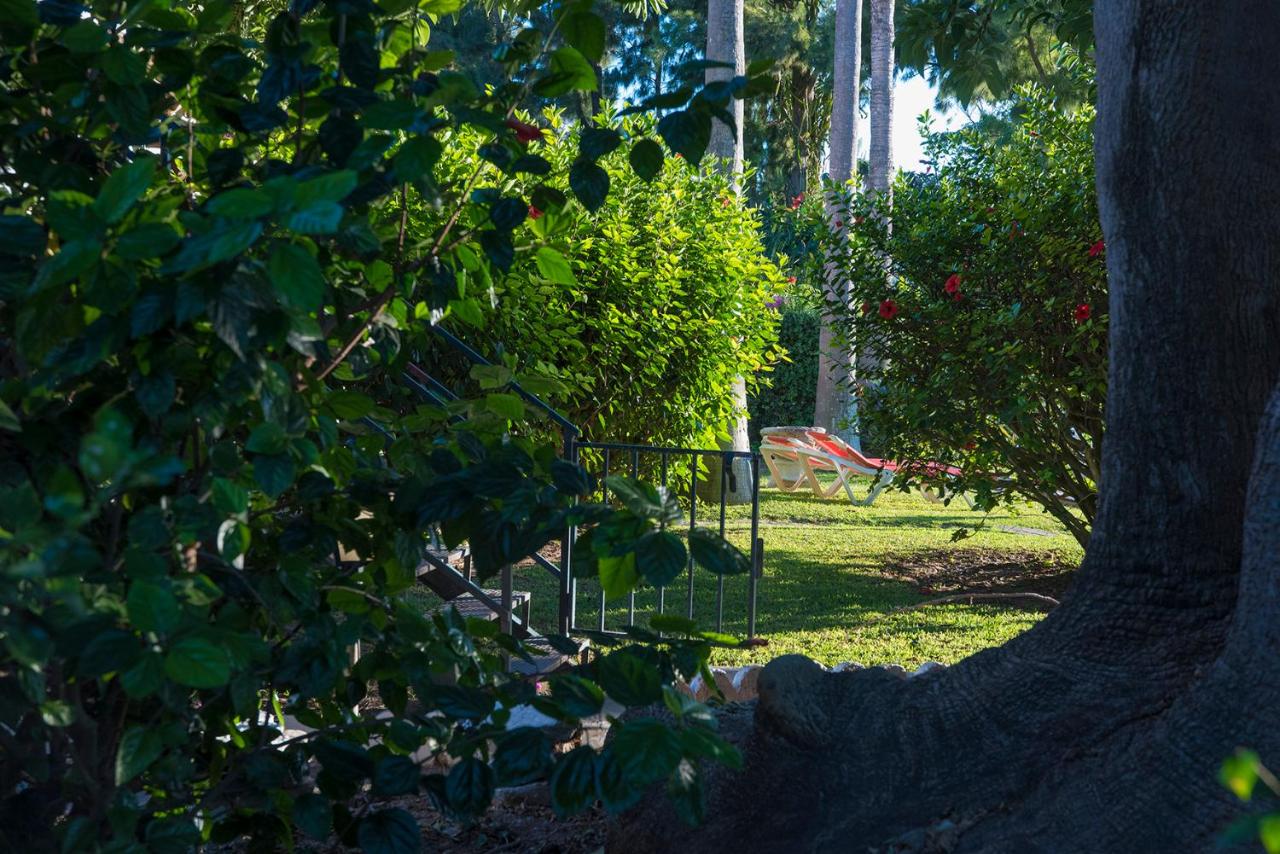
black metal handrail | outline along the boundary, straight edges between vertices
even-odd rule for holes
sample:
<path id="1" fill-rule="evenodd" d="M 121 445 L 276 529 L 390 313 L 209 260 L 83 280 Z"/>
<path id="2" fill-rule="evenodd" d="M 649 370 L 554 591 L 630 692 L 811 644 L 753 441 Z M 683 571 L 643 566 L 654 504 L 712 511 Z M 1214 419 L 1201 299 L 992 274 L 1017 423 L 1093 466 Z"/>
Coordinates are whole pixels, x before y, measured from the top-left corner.
<path id="1" fill-rule="evenodd" d="M 630 456 L 630 476 L 639 477 L 641 454 L 655 454 L 659 457 L 660 486 L 668 488 L 671 457 L 688 457 L 692 475 L 689 484 L 689 531 L 697 527 L 698 513 L 697 469 L 700 458 L 717 458 L 721 461 L 718 500 L 718 532 L 723 539 L 726 532 L 726 513 L 729 494 L 737 491 L 736 476 L 732 469 L 734 460 L 748 460 L 751 497 L 750 546 L 750 571 L 748 581 L 747 634 L 750 639 L 756 636 L 758 584 L 763 562 L 763 542 L 759 536 L 759 492 L 761 476 L 761 456 L 753 451 L 687 448 L 674 446 L 651 446 L 632 443 L 579 442 L 576 448 L 600 451 L 602 456 L 602 475 L 609 475 L 613 453 L 620 452 Z M 691 552 L 687 558 L 685 590 L 685 615 L 690 619 L 694 618 L 695 567 Z M 721 574 L 717 579 L 715 626 L 717 631 L 723 630 L 725 594 L 725 577 Z M 606 598 L 602 589 L 598 598 L 595 632 L 606 632 Z M 628 623 L 635 623 L 636 595 L 633 591 L 628 594 Z M 659 587 L 656 611 L 660 614 L 666 611 L 666 589 Z M 602 479 L 602 500 L 608 502 L 608 486 Z M 571 579 L 569 585 L 576 603 L 576 583 Z M 570 630 L 580 630 L 575 622 L 570 622 Z"/>
<path id="2" fill-rule="evenodd" d="M 671 457 L 688 457 L 693 475 L 690 479 L 690 529 L 697 527 L 697 504 L 698 462 L 703 458 L 720 459 L 719 532 L 722 538 L 726 530 L 726 508 L 728 494 L 737 490 L 734 462 L 748 460 L 751 492 L 751 568 L 748 585 L 748 637 L 755 638 L 756 626 L 758 583 L 763 563 L 763 542 L 759 536 L 759 491 L 761 476 L 761 457 L 757 452 L 619 443 L 580 441 L 581 430 L 574 423 L 548 403 L 513 380 L 505 386 L 543 413 L 562 431 L 564 460 L 577 464 L 582 448 L 602 452 L 604 473 L 608 473 L 612 455 L 619 452 L 631 455 L 631 476 L 638 476 L 640 454 L 657 454 L 660 459 L 662 487 L 667 487 Z M 577 531 L 571 524 L 562 535 L 560 568 L 539 554 L 533 556 L 534 562 L 556 577 L 559 583 L 558 631 L 562 634 L 589 630 L 577 626 L 577 582 L 571 570 Z M 458 395 L 418 366 L 410 365 L 403 376 L 423 395 L 444 403 L 459 400 Z M 437 337 L 474 364 L 488 366 L 494 363 L 440 325 L 434 324 L 429 327 Z M 694 563 L 690 555 L 687 570 L 686 613 L 691 619 L 694 615 Z M 724 576 L 717 579 L 716 628 L 721 631 L 723 625 L 725 586 Z M 595 632 L 605 632 L 605 596 L 601 590 Z M 635 594 L 633 590 L 628 599 L 628 622 L 635 623 Z M 658 612 L 665 610 L 665 588 L 658 588 Z M 477 598 L 493 609 L 495 603 L 480 590 Z"/>

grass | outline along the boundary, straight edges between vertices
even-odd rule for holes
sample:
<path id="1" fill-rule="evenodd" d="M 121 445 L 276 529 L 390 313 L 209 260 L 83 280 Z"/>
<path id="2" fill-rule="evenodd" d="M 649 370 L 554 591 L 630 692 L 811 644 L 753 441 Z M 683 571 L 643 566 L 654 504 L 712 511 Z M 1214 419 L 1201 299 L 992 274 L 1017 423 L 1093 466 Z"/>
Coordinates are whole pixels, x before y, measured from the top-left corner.
<path id="1" fill-rule="evenodd" d="M 983 648 L 998 645 L 1033 625 L 1043 614 L 991 603 L 938 605 L 886 616 L 891 610 L 926 600 L 908 583 L 883 576 L 887 556 L 934 549 L 977 547 L 1055 553 L 1074 564 L 1082 555 L 1078 544 L 1054 519 L 1030 506 L 1001 510 L 986 517 L 984 528 L 957 544 L 951 541 L 956 529 L 971 528 L 984 518 L 958 501 L 949 507 L 931 503 L 914 493 L 884 492 L 872 507 L 854 507 L 846 501 L 764 489 L 761 494 L 760 536 L 764 539 L 764 573 L 758 584 L 757 632 L 769 645 L 749 650 L 716 650 L 713 664 L 761 663 L 782 654 L 801 653 L 829 666 L 846 660 L 869 664 L 899 663 L 911 669 L 928 659 L 950 664 Z M 538 566 L 518 569 L 516 588 L 533 591 L 533 625 L 538 627 L 555 625 L 556 581 Z M 749 581 L 733 576 L 724 582 L 722 631 L 745 637 Z M 718 579 L 703 569 L 694 570 L 693 615 L 703 628 L 716 628 Z M 589 629 L 598 625 L 600 611 L 598 586 L 585 580 L 578 586 L 578 624 Z M 749 507 L 729 507 L 726 515 L 725 536 L 745 551 L 749 546 Z M 689 602 L 686 578 L 665 593 L 666 609 L 685 614 Z M 617 629 L 628 623 L 628 601 L 624 599 L 606 604 L 605 625 Z M 658 602 L 655 590 L 636 593 L 635 621 L 643 626 Z M 1037 534 L 1001 530 L 1015 527 L 1046 532 Z M 718 517 L 698 522 L 718 528 Z"/>

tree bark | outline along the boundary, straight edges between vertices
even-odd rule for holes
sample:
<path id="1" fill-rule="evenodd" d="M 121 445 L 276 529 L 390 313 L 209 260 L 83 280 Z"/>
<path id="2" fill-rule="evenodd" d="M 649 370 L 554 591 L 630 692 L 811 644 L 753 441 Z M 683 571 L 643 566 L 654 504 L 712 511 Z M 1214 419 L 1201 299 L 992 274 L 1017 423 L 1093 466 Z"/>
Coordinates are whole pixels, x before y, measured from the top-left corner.
<path id="1" fill-rule="evenodd" d="M 895 0 L 870 0 L 871 51 L 870 64 L 871 83 L 869 111 L 870 133 L 868 187 L 877 192 L 889 192 L 893 168 L 892 155 L 893 94 L 894 76 L 894 20 Z"/>
<path id="2" fill-rule="evenodd" d="M 831 184 L 844 189 L 855 175 L 861 60 L 862 0 L 837 0 L 828 172 Z M 854 361 L 853 350 L 835 330 L 836 319 L 828 314 L 823 319 L 819 335 L 819 366 L 815 397 L 814 425 L 839 433 L 855 447 L 859 446 L 853 395 Z M 850 284 L 840 277 L 838 263 L 828 263 L 825 268 L 824 294 L 828 302 L 847 303 Z M 836 194 L 827 194 L 826 212 L 840 246 L 846 236 Z"/>
<path id="3" fill-rule="evenodd" d="M 731 68 L 708 68 L 705 77 L 707 83 L 731 78 L 745 73 L 744 0 L 708 0 L 706 59 L 731 64 Z M 742 99 L 733 98 L 728 106 L 734 121 L 733 127 L 714 119 L 708 153 L 726 162 L 734 193 L 742 194 L 741 180 L 744 164 L 743 141 L 744 107 Z M 736 451 L 750 451 L 748 428 L 746 385 L 744 378 L 738 377 L 732 385 L 733 402 L 737 414 L 731 426 L 731 441 L 721 446 Z M 746 459 L 734 461 L 728 494 L 729 503 L 740 504 L 750 502 L 750 464 Z M 718 459 L 713 466 L 703 494 L 718 501 L 721 479 Z"/>
<path id="4" fill-rule="evenodd" d="M 1267 0 L 1172 4 L 1153 0 L 1111 0 L 1096 9 L 1098 77 L 1097 177 L 1110 283 L 1108 425 L 1099 513 L 1083 566 L 1062 605 L 1029 632 L 940 672 L 906 680 L 879 669 L 832 675 L 799 655 L 776 659 L 761 675 L 759 704 L 725 713 L 721 726 L 743 746 L 747 765 L 740 774 L 714 773 L 706 824 L 694 834 L 664 823 L 668 808 L 652 799 L 613 834 L 610 851 L 662 851 L 677 839 L 681 851 L 929 850 L 963 852 L 1210 851 L 1229 820 L 1246 810 L 1215 781 L 1216 769 L 1237 744 L 1251 746 L 1275 766 L 1280 756 L 1280 436 L 1280 175 L 1279 6 Z"/>

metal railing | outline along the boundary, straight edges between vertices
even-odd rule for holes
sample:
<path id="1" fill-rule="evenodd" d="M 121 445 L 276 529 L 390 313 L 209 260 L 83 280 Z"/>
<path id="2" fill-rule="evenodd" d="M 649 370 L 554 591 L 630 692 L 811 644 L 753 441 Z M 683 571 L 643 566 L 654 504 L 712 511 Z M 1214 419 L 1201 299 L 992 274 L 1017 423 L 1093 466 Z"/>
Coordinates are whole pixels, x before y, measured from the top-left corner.
<path id="1" fill-rule="evenodd" d="M 763 565 L 763 542 L 759 535 L 759 492 L 761 480 L 761 457 L 755 452 L 717 450 L 581 441 L 579 428 L 544 400 L 512 381 L 506 387 L 545 416 L 561 433 L 563 459 L 577 464 L 584 449 L 602 455 L 602 475 L 608 475 L 615 455 L 622 454 L 629 458 L 629 474 L 638 476 L 642 456 L 657 455 L 660 485 L 667 488 L 674 459 L 687 460 L 690 479 L 688 495 L 689 531 L 697 525 L 699 499 L 697 490 L 699 461 L 719 459 L 718 530 L 722 538 L 726 532 L 728 496 L 738 491 L 736 466 L 745 460 L 750 491 L 750 569 L 747 585 L 747 637 L 755 638 L 758 585 Z M 559 567 L 538 553 L 532 556 L 533 562 L 557 579 L 559 591 L 557 630 L 562 635 L 586 631 L 622 634 L 607 627 L 605 592 L 599 592 L 599 608 L 593 628 L 579 625 L 577 618 L 578 585 L 572 569 L 577 530 L 570 524 L 562 534 Z M 407 383 L 425 397 L 441 404 L 457 400 L 459 396 L 418 366 L 410 364 L 403 374 Z M 482 354 L 437 324 L 430 327 L 438 338 L 475 365 L 493 365 Z M 685 579 L 685 616 L 695 618 L 695 566 L 690 554 Z M 716 576 L 715 629 L 723 630 L 726 595 L 725 576 Z M 463 579 L 476 597 L 492 608 L 497 603 L 469 579 Z M 503 570 L 503 606 L 510 606 L 510 567 Z M 634 623 L 636 611 L 635 591 L 628 595 L 627 622 Z M 665 586 L 657 589 L 657 613 L 667 612 Z M 511 619 L 510 608 L 496 610 L 507 625 Z M 602 499 L 607 502 L 609 494 L 601 476 Z"/>
<path id="2" fill-rule="evenodd" d="M 603 502 L 608 502 L 608 490 L 604 477 L 613 473 L 612 463 L 622 455 L 624 471 L 632 477 L 640 477 L 642 456 L 657 457 L 658 481 L 665 490 L 669 487 L 673 459 L 687 460 L 689 472 L 687 498 L 689 532 L 698 526 L 699 494 L 699 461 L 719 461 L 719 485 L 714 503 L 719 536 L 725 537 L 727 530 L 727 509 L 730 496 L 738 493 L 736 463 L 745 460 L 749 482 L 750 506 L 750 570 L 747 581 L 747 637 L 755 638 L 758 598 L 758 584 L 763 564 L 763 542 L 759 535 L 759 492 L 761 481 L 760 455 L 749 451 L 716 450 L 606 442 L 576 442 L 576 450 L 596 450 L 602 457 L 600 477 Z M 687 618 L 695 619 L 695 587 L 698 578 L 691 550 L 687 556 L 683 585 L 684 603 L 682 610 Z M 715 629 L 723 631 L 726 596 L 726 577 L 718 574 L 715 578 Z M 589 631 L 610 632 L 606 624 L 608 604 L 602 588 L 599 592 L 595 624 Z M 576 621 L 576 581 L 570 577 L 570 630 L 585 630 Z M 658 587 L 654 611 L 660 614 L 667 612 L 667 587 Z M 636 592 L 627 594 L 627 624 L 634 624 L 636 612 Z"/>

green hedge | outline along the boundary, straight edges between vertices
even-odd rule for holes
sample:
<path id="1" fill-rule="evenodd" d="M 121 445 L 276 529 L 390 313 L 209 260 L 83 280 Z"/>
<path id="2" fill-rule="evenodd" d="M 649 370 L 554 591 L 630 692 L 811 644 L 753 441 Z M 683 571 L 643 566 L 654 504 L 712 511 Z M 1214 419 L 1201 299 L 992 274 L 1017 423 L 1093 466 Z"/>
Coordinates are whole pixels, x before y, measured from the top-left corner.
<path id="1" fill-rule="evenodd" d="M 785 425 L 809 424 L 813 419 L 818 365 L 817 355 L 819 343 L 820 313 L 811 307 L 782 310 L 779 332 L 779 344 L 787 350 L 788 358 L 774 367 L 769 385 L 761 388 L 749 401 L 750 427 L 753 444 L 759 441 L 759 430 L 765 427 Z"/>

